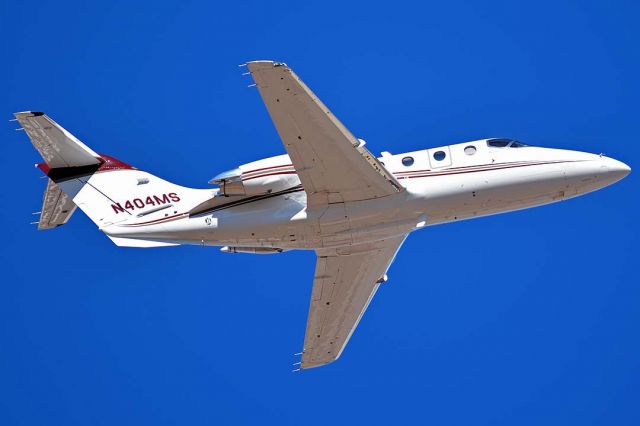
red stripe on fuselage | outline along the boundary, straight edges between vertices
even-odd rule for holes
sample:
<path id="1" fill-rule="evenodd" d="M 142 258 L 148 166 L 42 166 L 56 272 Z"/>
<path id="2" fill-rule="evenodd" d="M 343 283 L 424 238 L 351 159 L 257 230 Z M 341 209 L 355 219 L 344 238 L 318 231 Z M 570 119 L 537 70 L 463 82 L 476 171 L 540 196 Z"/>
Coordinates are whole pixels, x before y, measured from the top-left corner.
<path id="1" fill-rule="evenodd" d="M 243 182 L 246 181 L 254 179 L 267 177 L 277 175 L 293 174 L 297 174 L 298 173 L 294 170 L 295 171 L 287 171 L 270 173 L 262 175 L 255 176 L 244 179 L 243 178 Z"/>
<path id="2" fill-rule="evenodd" d="M 537 162 L 524 164 L 506 165 L 503 163 L 497 165 L 493 165 L 489 167 L 485 165 L 481 166 L 484 168 L 475 168 L 472 170 L 461 170 L 459 169 L 451 172 L 447 170 L 435 171 L 431 173 L 421 173 L 410 175 L 400 176 L 396 179 L 404 179 L 439 176 L 459 174 L 463 174 L 487 171 L 491 171 L 511 168 L 515 168 L 540 165 L 554 164 L 568 162 L 574 162 L 572 161 L 553 161 L 549 162 Z"/>
<path id="3" fill-rule="evenodd" d="M 287 165 L 283 165 L 273 166 L 251 170 L 243 172 L 243 174 L 249 174 L 260 171 L 269 170 L 282 167 L 293 167 L 292 163 Z"/>

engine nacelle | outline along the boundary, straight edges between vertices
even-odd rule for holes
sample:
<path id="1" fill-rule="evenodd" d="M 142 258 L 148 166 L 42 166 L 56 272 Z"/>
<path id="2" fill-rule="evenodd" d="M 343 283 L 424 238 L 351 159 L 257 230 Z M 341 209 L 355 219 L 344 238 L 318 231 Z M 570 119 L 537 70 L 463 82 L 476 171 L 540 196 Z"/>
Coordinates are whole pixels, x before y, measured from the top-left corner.
<path id="1" fill-rule="evenodd" d="M 235 169 L 219 174 L 209 181 L 209 183 L 220 185 L 220 196 L 247 196 L 262 195 L 282 191 L 300 185 L 300 181 L 297 175 L 288 155 L 281 155 L 245 164 Z"/>
<path id="2" fill-rule="evenodd" d="M 221 251 L 225 253 L 239 253 L 262 254 L 275 254 L 283 252 L 284 250 L 279 248 L 261 247 L 234 247 L 226 246 L 221 248 Z"/>

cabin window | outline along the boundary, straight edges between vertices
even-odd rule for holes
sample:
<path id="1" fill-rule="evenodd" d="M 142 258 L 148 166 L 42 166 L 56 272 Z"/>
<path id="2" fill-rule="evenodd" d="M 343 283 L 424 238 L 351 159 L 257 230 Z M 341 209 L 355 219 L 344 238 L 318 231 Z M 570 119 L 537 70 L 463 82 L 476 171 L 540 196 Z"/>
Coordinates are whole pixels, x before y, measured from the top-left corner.
<path id="1" fill-rule="evenodd" d="M 438 151 L 433 154 L 433 158 L 437 161 L 441 161 L 445 159 L 446 157 L 446 155 L 444 151 Z"/>
<path id="2" fill-rule="evenodd" d="M 402 159 L 402 163 L 403 165 L 408 167 L 414 164 L 414 158 L 409 156 L 407 157 L 405 157 Z"/>
<path id="3" fill-rule="evenodd" d="M 464 150 L 465 154 L 470 155 L 472 155 L 476 153 L 476 147 L 472 145 L 470 145 L 464 148 Z"/>

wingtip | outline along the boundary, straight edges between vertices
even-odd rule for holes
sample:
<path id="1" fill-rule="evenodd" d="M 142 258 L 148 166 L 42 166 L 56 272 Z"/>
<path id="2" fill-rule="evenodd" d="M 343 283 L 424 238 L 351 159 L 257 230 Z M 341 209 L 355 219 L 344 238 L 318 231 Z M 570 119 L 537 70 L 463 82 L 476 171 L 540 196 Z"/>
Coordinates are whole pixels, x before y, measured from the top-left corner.
<path id="1" fill-rule="evenodd" d="M 33 117 L 41 116 L 45 115 L 45 113 L 40 111 L 24 111 L 20 112 L 16 112 L 12 114 L 17 118 L 20 117 L 28 116 Z"/>
<path id="2" fill-rule="evenodd" d="M 288 67 L 286 63 L 270 60 L 255 60 L 253 61 L 249 61 L 242 65 L 248 66 L 250 70 L 262 69 L 266 69 L 280 67 Z"/>

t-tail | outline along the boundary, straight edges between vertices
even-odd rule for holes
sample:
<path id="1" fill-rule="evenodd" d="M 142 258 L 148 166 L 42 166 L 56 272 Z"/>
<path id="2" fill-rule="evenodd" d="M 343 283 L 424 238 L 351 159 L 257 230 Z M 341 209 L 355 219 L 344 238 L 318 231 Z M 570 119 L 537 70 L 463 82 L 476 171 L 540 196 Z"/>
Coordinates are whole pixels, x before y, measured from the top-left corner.
<path id="1" fill-rule="evenodd" d="M 211 196 L 211 191 L 182 187 L 159 178 L 108 155 L 96 153 L 42 112 L 19 112 L 14 115 L 28 135 L 33 145 L 45 161 L 35 165 L 49 177 L 38 224 L 38 230 L 51 229 L 65 224 L 78 207 L 103 231 L 108 235 L 110 227 L 126 224 L 143 224 L 149 222 L 150 217 L 168 218 L 183 213 Z M 146 240 L 141 234 L 140 238 L 125 238 L 109 236 L 117 245 L 140 247 L 171 245 L 163 242 Z"/>

